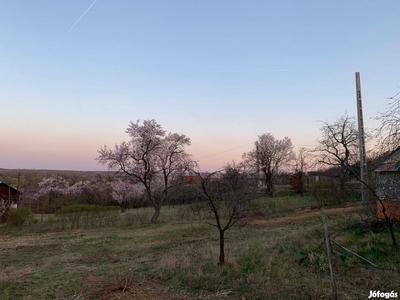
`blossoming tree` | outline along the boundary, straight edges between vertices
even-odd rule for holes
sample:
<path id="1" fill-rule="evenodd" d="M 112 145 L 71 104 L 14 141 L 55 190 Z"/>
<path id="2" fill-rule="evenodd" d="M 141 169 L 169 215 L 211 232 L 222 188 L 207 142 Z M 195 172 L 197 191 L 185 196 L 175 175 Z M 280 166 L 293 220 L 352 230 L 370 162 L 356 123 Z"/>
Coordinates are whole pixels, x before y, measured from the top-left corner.
<path id="1" fill-rule="evenodd" d="M 81 202 L 89 204 L 106 205 L 113 201 L 112 194 L 112 184 L 111 184 L 113 177 L 109 175 L 99 173 L 94 177 L 89 180 L 77 182 L 69 188 L 69 194 L 77 198 Z"/>
<path id="2" fill-rule="evenodd" d="M 142 184 L 136 183 L 136 184 L 127 180 L 117 179 L 112 182 L 112 195 L 113 199 L 117 201 L 120 204 L 122 212 L 125 212 L 128 207 L 134 203 L 138 206 L 140 200 L 144 192 L 144 188 Z"/>
<path id="3" fill-rule="evenodd" d="M 256 147 L 249 152 L 243 154 L 243 159 L 253 167 L 254 169 L 263 173 L 267 190 L 267 194 L 270 196 L 274 196 L 275 189 L 274 186 L 274 178 L 279 169 L 293 159 L 293 146 L 290 138 L 286 137 L 281 140 L 275 138 L 269 133 L 258 136 L 258 141 L 255 143 Z"/>
<path id="4" fill-rule="evenodd" d="M 151 220 L 152 223 L 156 222 L 169 189 L 174 186 L 176 179 L 180 178 L 188 170 L 192 168 L 193 162 L 190 156 L 185 151 L 185 146 L 190 146 L 190 139 L 182 134 L 172 133 L 168 133 L 153 119 L 151 120 L 144 120 L 142 126 L 138 121 L 135 123 L 131 122 L 126 131 L 130 138 L 129 142 L 123 142 L 119 145 L 115 145 L 115 149 L 110 149 L 106 146 L 98 151 L 99 155 L 97 160 L 111 169 L 116 169 L 125 176 L 131 177 L 143 184 L 148 199 L 155 210 Z M 158 189 L 154 187 L 161 178 L 162 184 Z"/>
<path id="5" fill-rule="evenodd" d="M 47 204 L 50 209 L 54 212 L 61 207 L 63 198 L 68 192 L 69 184 L 64 178 L 60 177 L 49 177 L 43 179 L 39 184 L 39 189 L 37 193 L 35 193 L 34 198 L 40 201 L 42 208 L 42 214 L 41 221 L 43 221 L 44 205 L 44 200 L 47 199 Z"/>

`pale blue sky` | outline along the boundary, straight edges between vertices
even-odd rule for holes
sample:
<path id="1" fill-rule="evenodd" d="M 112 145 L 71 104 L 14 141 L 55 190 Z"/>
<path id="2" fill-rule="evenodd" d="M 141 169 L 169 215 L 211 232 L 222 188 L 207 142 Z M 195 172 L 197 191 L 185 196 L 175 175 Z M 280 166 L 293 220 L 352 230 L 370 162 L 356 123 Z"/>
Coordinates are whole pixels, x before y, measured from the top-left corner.
<path id="1" fill-rule="evenodd" d="M 387 107 L 387 97 L 399 92 L 400 38 L 399 1 L 166 1 L 122 1 L 98 0 L 75 26 L 71 28 L 94 1 L 90 0 L 63 1 L 48 0 L 22 1 L 0 1 L 0 87 L 1 119 L 0 168 L 100 170 L 105 168 L 96 163 L 97 152 L 104 144 L 111 146 L 127 139 L 125 130 L 130 121 L 155 118 L 167 131 L 183 133 L 191 138 L 192 146 L 188 148 L 203 170 L 215 170 L 232 159 L 239 160 L 242 153 L 249 150 L 259 134 L 270 133 L 277 138 L 290 137 L 295 145 L 312 147 L 319 136 L 320 120 L 332 121 L 347 111 L 349 115 L 356 115 L 355 72 L 360 71 L 366 127 L 375 127 L 377 122 L 369 119 Z"/>

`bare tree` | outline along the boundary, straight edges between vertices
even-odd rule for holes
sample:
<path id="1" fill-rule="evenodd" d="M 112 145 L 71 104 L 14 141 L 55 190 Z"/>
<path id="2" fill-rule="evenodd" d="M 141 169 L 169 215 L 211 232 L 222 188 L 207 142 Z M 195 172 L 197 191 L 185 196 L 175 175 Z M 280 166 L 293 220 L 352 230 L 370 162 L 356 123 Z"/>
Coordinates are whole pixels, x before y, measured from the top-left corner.
<path id="1" fill-rule="evenodd" d="M 220 171 L 209 174 L 206 176 L 202 176 L 198 173 L 201 178 L 200 187 L 211 210 L 214 216 L 215 223 L 208 223 L 217 228 L 219 233 L 219 244 L 220 248 L 219 255 L 219 261 L 218 265 L 222 266 L 225 262 L 225 232 L 237 223 L 242 217 L 245 212 L 251 210 L 251 202 L 254 198 L 256 189 L 254 185 L 254 180 L 244 164 L 237 164 L 233 163 L 227 165 L 222 172 Z"/>
<path id="2" fill-rule="evenodd" d="M 349 179 L 349 170 L 350 166 L 355 164 L 358 158 L 358 150 L 359 146 L 357 125 L 354 117 L 350 117 L 346 114 L 338 119 L 333 123 L 323 122 L 323 125 L 320 129 L 322 137 L 321 139 L 316 141 L 320 144 L 314 150 L 318 155 L 318 162 L 321 164 L 337 170 L 336 176 L 340 183 L 340 196 L 341 200 L 345 200 L 345 184 Z"/>
<path id="3" fill-rule="evenodd" d="M 300 193 L 301 197 L 303 197 L 306 187 L 306 174 L 312 164 L 309 150 L 305 149 L 306 148 L 301 148 L 297 154 L 295 156 L 293 161 L 293 165 L 294 173 L 291 179 L 291 184 L 298 193 Z"/>
<path id="4" fill-rule="evenodd" d="M 115 145 L 115 150 L 108 149 L 106 146 L 98 151 L 99 155 L 97 159 L 100 163 L 105 164 L 111 169 L 116 169 L 122 174 L 133 178 L 143 184 L 149 201 L 155 210 L 151 220 L 152 223 L 156 222 L 169 189 L 173 187 L 177 179 L 181 177 L 188 170 L 192 168 L 193 163 L 190 157 L 185 151 L 184 147 L 190 145 L 190 139 L 183 134 L 171 133 L 167 134 L 155 120 L 145 120 L 141 126 L 138 121 L 130 124 L 126 131 L 130 138 L 130 142 L 123 142 L 119 145 Z"/>
<path id="5" fill-rule="evenodd" d="M 358 181 L 362 183 L 362 184 L 370 193 L 373 197 L 373 198 L 377 200 L 377 206 L 378 204 L 381 208 L 381 212 L 384 217 L 385 221 L 387 225 L 392 239 L 392 243 L 393 247 L 399 250 L 399 246 L 394 232 L 393 224 L 393 220 L 388 216 L 386 207 L 381 197 L 387 193 L 390 195 L 393 191 L 390 183 L 385 182 L 385 184 L 379 188 L 379 192 L 376 188 L 372 187 L 370 183 L 368 182 L 363 181 L 361 178 L 353 169 L 350 168 L 348 169 Z"/>
<path id="6" fill-rule="evenodd" d="M 262 171 L 267 189 L 267 196 L 274 196 L 275 191 L 275 187 L 274 183 L 275 177 L 279 170 L 293 158 L 293 146 L 290 138 L 286 137 L 281 140 L 276 139 L 269 133 L 258 136 L 258 140 L 255 144 L 255 148 L 249 152 L 242 155 L 243 159 L 257 171 Z"/>
<path id="7" fill-rule="evenodd" d="M 323 138 L 317 142 L 321 144 L 314 150 L 320 153 L 319 162 L 331 167 L 338 167 L 340 171 L 339 178 L 341 182 L 341 193 L 344 197 L 344 183 L 347 181 L 349 173 L 353 176 L 365 187 L 378 202 L 382 209 L 382 213 L 388 226 L 394 247 L 398 248 L 397 240 L 395 236 L 391 219 L 387 215 L 385 206 L 370 183 L 362 180 L 360 176 L 352 167 L 356 162 L 358 158 L 358 149 L 359 145 L 358 140 L 358 133 L 355 118 L 349 117 L 346 114 L 331 124 L 325 122 L 321 129 Z"/>
<path id="8" fill-rule="evenodd" d="M 385 113 L 379 113 L 379 116 L 377 118 L 381 122 L 380 126 L 376 129 L 376 136 L 379 142 L 380 148 L 383 152 L 389 152 L 395 150 L 400 144 L 400 91 L 397 94 L 389 98 L 391 101 L 386 109 Z"/>

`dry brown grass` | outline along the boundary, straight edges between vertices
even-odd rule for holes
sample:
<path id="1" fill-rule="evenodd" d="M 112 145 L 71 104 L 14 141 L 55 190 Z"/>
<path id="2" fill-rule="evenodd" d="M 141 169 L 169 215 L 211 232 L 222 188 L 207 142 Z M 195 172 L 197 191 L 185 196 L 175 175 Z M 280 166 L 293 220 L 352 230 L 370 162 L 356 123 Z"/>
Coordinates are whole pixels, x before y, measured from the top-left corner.
<path id="1" fill-rule="evenodd" d="M 323 233 L 319 210 L 301 209 L 282 217 L 266 219 L 265 214 L 258 214 L 243 220 L 226 234 L 226 264 L 218 268 L 218 235 L 215 228 L 206 224 L 204 220 L 196 221 L 177 220 L 179 213 L 177 208 L 163 211 L 159 224 L 152 225 L 136 222 L 128 228 L 123 221 L 119 227 L 58 231 L 56 223 L 37 225 L 17 231 L 0 230 L 0 259 L 0 299 L 223 299 L 331 299 L 331 291 L 323 239 Z M 342 244 L 377 264 L 387 268 L 400 268 L 399 254 L 390 247 L 390 237 L 386 231 L 372 232 L 361 223 L 363 214 L 356 205 L 326 209 L 329 228 L 338 243 Z M 334 254 L 334 266 L 340 299 L 366 299 L 370 290 L 395 291 L 400 285 L 398 273 L 386 270 L 370 270 L 363 262 L 348 253 Z M 344 252 L 335 247 L 335 252 Z"/>

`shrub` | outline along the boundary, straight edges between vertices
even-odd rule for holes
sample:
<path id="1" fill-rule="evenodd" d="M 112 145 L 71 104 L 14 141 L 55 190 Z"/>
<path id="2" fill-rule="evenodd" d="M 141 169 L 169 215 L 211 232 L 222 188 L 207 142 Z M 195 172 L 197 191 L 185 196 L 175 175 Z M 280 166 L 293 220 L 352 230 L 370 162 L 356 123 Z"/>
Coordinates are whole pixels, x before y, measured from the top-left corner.
<path id="1" fill-rule="evenodd" d="M 116 226 L 118 219 L 120 215 L 120 207 L 116 206 L 105 206 L 100 208 L 100 215 L 102 215 L 106 225 L 111 226 Z"/>
<path id="2" fill-rule="evenodd" d="M 340 190 L 338 185 L 333 181 L 328 181 L 330 182 L 320 182 L 313 185 L 312 190 L 312 195 L 316 200 L 318 202 L 319 206 L 326 206 L 338 204 L 341 202 Z"/>
<path id="3" fill-rule="evenodd" d="M 192 221 L 197 220 L 197 221 L 211 218 L 213 217 L 212 212 L 209 208 L 207 203 L 205 202 L 196 202 L 198 203 L 194 203 L 187 206 L 183 206 L 179 207 L 177 214 L 179 216 L 177 216 L 180 221 Z"/>
<path id="4" fill-rule="evenodd" d="M 134 224 L 135 222 L 135 218 L 136 218 L 134 214 L 127 212 L 126 211 L 123 215 L 123 219 L 125 226 L 130 226 Z"/>
<path id="5" fill-rule="evenodd" d="M 149 216 L 148 212 L 147 212 L 143 210 L 142 210 L 138 212 L 137 212 L 136 216 L 139 221 L 141 225 L 148 223 Z"/>
<path id="6" fill-rule="evenodd" d="M 78 228 L 82 224 L 82 219 L 84 227 L 88 227 L 89 225 L 93 228 L 96 224 L 98 222 L 100 226 L 105 225 L 112 226 L 116 226 L 119 216 L 119 206 L 110 206 L 88 205 L 72 205 L 63 207 L 56 212 L 56 216 L 61 224 L 61 228 L 65 229 L 68 224 L 71 229 Z"/>
<path id="7" fill-rule="evenodd" d="M 31 212 L 29 208 L 10 208 L 7 213 L 7 226 L 10 227 L 16 227 L 21 228 L 30 214 Z"/>

